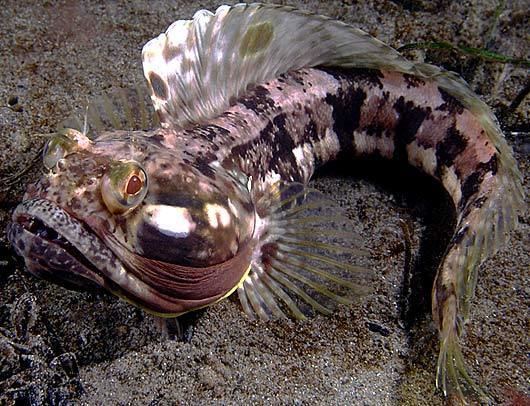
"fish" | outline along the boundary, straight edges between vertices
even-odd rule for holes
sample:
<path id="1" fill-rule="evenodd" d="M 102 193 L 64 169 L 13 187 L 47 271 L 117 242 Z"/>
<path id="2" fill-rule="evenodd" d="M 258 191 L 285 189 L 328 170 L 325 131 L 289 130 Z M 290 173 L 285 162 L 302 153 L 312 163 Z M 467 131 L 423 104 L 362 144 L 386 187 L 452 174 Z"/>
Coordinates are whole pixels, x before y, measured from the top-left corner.
<path id="1" fill-rule="evenodd" d="M 151 116 L 141 87 L 96 102 L 80 117 L 64 122 L 48 141 L 43 154 L 44 176 L 28 187 L 22 201 L 15 209 L 6 234 L 30 273 L 72 289 L 102 288 L 158 317 L 174 317 L 215 304 L 236 292 L 244 312 L 250 317 L 265 320 L 277 318 L 303 319 L 316 314 L 332 314 L 338 305 L 347 305 L 370 292 L 371 272 L 362 263 L 368 253 L 339 205 L 307 185 L 315 171 L 330 161 L 370 155 L 405 162 L 437 180 L 450 196 L 456 212 L 456 226 L 438 267 L 432 290 L 432 314 L 441 339 L 435 382 L 445 395 L 452 393 L 463 400 L 475 396 L 487 400 L 487 394 L 469 375 L 459 344 L 469 312 L 481 263 L 500 249 L 516 226 L 518 213 L 523 207 L 522 177 L 494 114 L 458 75 L 430 64 L 410 61 L 395 50 L 361 30 L 344 23 L 287 6 L 256 4 L 221 6 L 214 13 L 201 9 L 189 20 L 179 20 L 141 49 L 149 102 L 155 113 Z"/>

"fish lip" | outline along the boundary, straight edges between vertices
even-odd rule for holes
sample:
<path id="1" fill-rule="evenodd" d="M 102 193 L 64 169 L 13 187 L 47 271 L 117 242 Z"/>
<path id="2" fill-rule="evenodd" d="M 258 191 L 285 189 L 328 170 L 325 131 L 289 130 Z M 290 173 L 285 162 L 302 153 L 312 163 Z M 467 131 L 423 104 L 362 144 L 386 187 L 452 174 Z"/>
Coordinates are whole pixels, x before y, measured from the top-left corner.
<path id="1" fill-rule="evenodd" d="M 8 238 L 18 255 L 24 258 L 25 264 L 29 272 L 38 277 L 53 283 L 58 284 L 72 290 L 100 290 L 101 286 L 104 282 L 103 277 L 91 266 L 86 266 L 84 262 L 78 260 L 78 256 L 69 252 L 59 245 L 31 233 L 18 223 L 10 222 L 7 226 L 7 232 Z M 52 263 L 35 254 L 35 249 L 37 246 L 48 253 L 50 258 L 62 257 L 63 264 Z M 65 265 L 68 260 L 69 264 Z"/>
<path id="2" fill-rule="evenodd" d="M 167 317 L 172 317 L 183 313 L 188 310 L 178 300 L 163 294 L 137 276 L 132 270 L 127 268 L 117 254 L 107 244 L 113 241 L 111 233 L 105 231 L 102 225 L 100 230 L 95 230 L 100 223 L 95 216 L 91 216 L 88 224 L 78 219 L 52 201 L 42 198 L 26 199 L 14 210 L 11 222 L 8 227 L 8 238 L 18 254 L 24 258 L 27 268 L 31 273 L 67 287 L 73 286 L 85 290 L 87 285 L 103 288 L 121 298 L 152 313 Z M 30 222 L 33 220 L 41 221 L 48 230 L 35 229 L 44 233 L 51 230 L 62 237 L 49 240 L 43 239 L 41 235 L 33 234 Z M 64 270 L 65 266 L 60 266 L 61 258 L 68 262 L 68 269 Z M 64 240 L 68 241 L 73 248 L 64 244 Z M 134 255 L 130 251 L 121 255 Z M 168 304 L 172 310 L 167 310 Z"/>
<path id="3" fill-rule="evenodd" d="M 97 245 L 102 249 L 106 249 L 108 258 L 115 256 L 83 222 L 70 215 L 57 205 L 46 199 L 37 198 L 25 200 L 13 211 L 12 222 L 7 225 L 7 236 L 17 254 L 24 258 L 27 268 L 32 274 L 74 290 L 90 290 L 102 288 L 108 285 L 108 278 L 91 259 L 90 251 L 82 248 Z M 83 230 L 84 232 L 77 234 L 78 239 L 77 244 L 72 244 L 71 239 L 73 230 Z"/>

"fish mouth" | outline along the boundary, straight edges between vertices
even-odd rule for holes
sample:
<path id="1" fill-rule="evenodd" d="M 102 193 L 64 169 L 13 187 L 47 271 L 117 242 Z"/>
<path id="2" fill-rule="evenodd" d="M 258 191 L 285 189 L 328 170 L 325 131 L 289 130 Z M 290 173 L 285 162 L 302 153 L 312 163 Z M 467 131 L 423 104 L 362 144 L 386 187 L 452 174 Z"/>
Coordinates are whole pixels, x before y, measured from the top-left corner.
<path id="1" fill-rule="evenodd" d="M 115 256 L 104 245 L 95 234 L 91 232 L 85 224 L 72 216 L 49 200 L 41 199 L 30 199 L 22 202 L 15 210 L 12 217 L 12 222 L 8 224 L 7 231 L 8 238 L 18 255 L 24 258 L 27 269 L 34 275 L 74 290 L 98 290 L 109 285 L 109 280 L 100 269 L 93 259 L 95 252 L 91 252 L 90 248 L 98 248 L 103 251 L 103 256 L 110 259 Z"/>
<path id="2" fill-rule="evenodd" d="M 154 313 L 165 309 L 161 304 L 164 300 L 155 289 L 124 266 L 118 255 L 106 245 L 104 232 L 98 234 L 92 227 L 72 215 L 50 200 L 39 198 L 25 200 L 19 204 L 12 215 L 12 222 L 8 224 L 7 235 L 17 254 L 24 258 L 26 266 L 29 272 L 39 277 L 73 290 L 99 290 L 103 288 L 123 299 Z M 133 255 L 135 254 L 121 251 L 120 255 Z M 91 222 L 97 225 L 97 220 L 91 219 Z"/>
<path id="3" fill-rule="evenodd" d="M 97 287 L 106 289 L 121 298 L 153 314 L 164 317 L 173 317 L 214 303 L 232 291 L 248 269 L 247 258 L 250 258 L 250 246 L 243 253 L 218 266 L 199 268 L 185 267 L 144 258 L 121 245 L 109 231 L 93 229 L 98 227 L 98 220 L 91 216 L 90 225 L 76 218 L 53 202 L 46 199 L 37 198 L 23 201 L 13 212 L 12 221 L 8 226 L 8 238 L 18 255 L 23 257 L 29 271 L 33 274 L 66 287 L 78 290 Z"/>

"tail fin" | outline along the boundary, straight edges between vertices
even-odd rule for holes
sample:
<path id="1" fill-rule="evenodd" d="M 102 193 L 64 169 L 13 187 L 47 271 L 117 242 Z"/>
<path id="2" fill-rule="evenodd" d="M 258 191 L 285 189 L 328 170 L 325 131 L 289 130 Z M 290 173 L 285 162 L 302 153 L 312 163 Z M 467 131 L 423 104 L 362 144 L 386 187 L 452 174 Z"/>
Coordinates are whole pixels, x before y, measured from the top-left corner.
<path id="1" fill-rule="evenodd" d="M 455 397 L 463 404 L 468 404 L 467 399 L 477 398 L 488 405 L 491 401 L 490 397 L 486 393 L 471 377 L 468 372 L 460 346 L 459 339 L 462 330 L 462 320 L 458 319 L 457 300 L 455 295 L 450 294 L 445 303 L 442 310 L 444 316 L 440 330 L 440 350 L 437 364 L 436 379 L 436 386 L 443 391 L 444 395 L 451 395 Z"/>

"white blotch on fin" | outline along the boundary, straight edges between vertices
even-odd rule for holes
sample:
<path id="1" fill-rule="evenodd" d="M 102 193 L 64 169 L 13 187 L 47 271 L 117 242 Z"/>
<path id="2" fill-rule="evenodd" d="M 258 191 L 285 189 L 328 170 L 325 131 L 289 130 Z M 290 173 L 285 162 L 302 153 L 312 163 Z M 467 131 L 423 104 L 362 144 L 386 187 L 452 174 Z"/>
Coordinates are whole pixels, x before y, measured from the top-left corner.
<path id="1" fill-rule="evenodd" d="M 122 130 L 126 131 L 137 130 L 147 130 L 154 129 L 160 126 L 157 115 L 154 112 L 149 96 L 149 91 L 145 85 L 138 85 L 131 89 L 120 88 L 114 89 L 100 96 L 97 96 L 87 102 L 87 104 L 76 110 L 65 120 L 58 125 L 58 129 L 67 128 L 71 128 L 79 131 L 90 138 L 93 138 L 103 131 L 112 130 Z"/>
<path id="2" fill-rule="evenodd" d="M 263 83 L 291 70 L 321 65 L 347 67 L 386 68 L 403 71 L 410 71 L 414 65 L 396 51 L 363 31 L 326 17 L 305 12 L 286 6 L 255 4 L 240 4 L 233 6 L 220 6 L 214 14 L 205 10 L 198 11 L 191 20 L 176 21 L 162 34 L 145 45 L 142 52 L 144 74 L 151 88 L 152 100 L 164 126 L 183 127 L 193 123 L 201 123 L 222 113 L 234 99 L 241 95 L 249 85 Z"/>
<path id="3" fill-rule="evenodd" d="M 351 304 L 353 300 L 369 291 L 366 285 L 372 273 L 365 267 L 352 264 L 367 253 L 359 247 L 359 238 L 351 231 L 352 227 L 337 205 L 319 192 L 297 183 L 283 184 L 277 183 L 256 202 L 257 211 L 260 215 L 256 228 L 255 238 L 259 240 L 255 249 L 249 275 L 241 284 L 238 289 L 239 298 L 245 312 L 249 317 L 263 319 L 292 317 L 302 319 L 315 313 L 330 314 L 338 304 Z"/>

